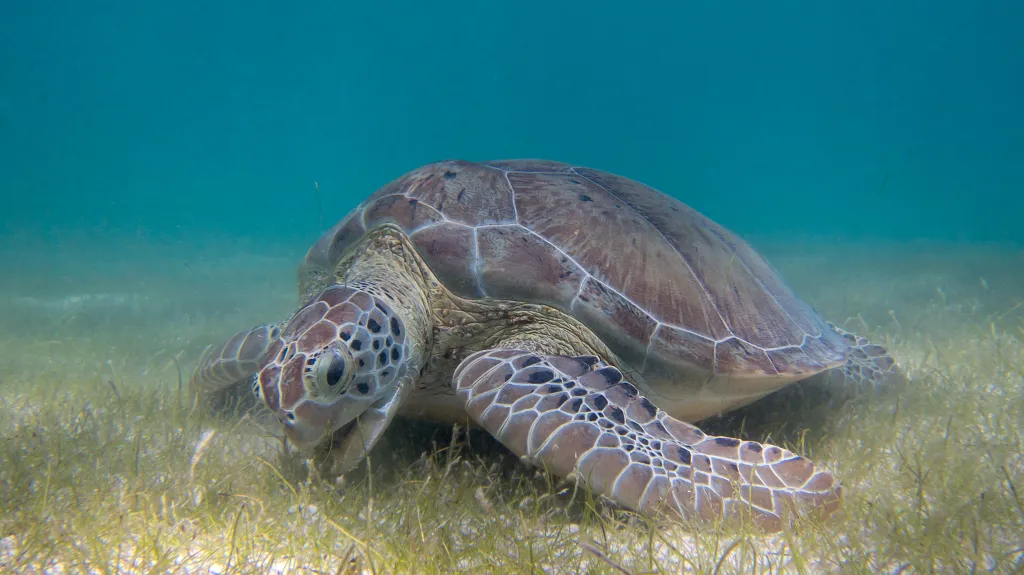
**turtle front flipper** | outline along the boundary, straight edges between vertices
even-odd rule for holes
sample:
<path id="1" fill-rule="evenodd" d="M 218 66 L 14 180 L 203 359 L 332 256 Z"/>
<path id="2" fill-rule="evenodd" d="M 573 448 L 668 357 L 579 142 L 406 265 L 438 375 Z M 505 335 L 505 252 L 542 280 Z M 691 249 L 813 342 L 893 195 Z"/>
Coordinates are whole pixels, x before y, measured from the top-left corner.
<path id="1" fill-rule="evenodd" d="M 592 356 L 547 355 L 523 350 L 498 348 L 478 352 L 465 359 L 453 375 L 456 392 L 471 417 L 517 455 L 559 476 L 572 476 L 593 490 L 632 510 L 652 514 L 664 512 L 690 520 L 730 522 L 747 517 L 764 532 L 779 531 L 797 513 L 811 512 L 823 518 L 841 505 L 841 488 L 833 475 L 804 458 L 779 447 L 725 437 L 710 437 L 695 427 L 669 416 L 640 394 L 636 387 L 624 381 L 619 370 Z"/>
<path id="2" fill-rule="evenodd" d="M 207 347 L 198 362 L 190 381 L 190 392 L 199 398 L 200 402 L 214 409 L 221 409 L 230 404 L 239 400 L 247 401 L 246 392 L 256 393 L 253 387 L 255 376 L 269 348 L 280 336 L 281 329 L 279 323 L 259 326 L 237 333 L 219 347 L 213 346 Z"/>

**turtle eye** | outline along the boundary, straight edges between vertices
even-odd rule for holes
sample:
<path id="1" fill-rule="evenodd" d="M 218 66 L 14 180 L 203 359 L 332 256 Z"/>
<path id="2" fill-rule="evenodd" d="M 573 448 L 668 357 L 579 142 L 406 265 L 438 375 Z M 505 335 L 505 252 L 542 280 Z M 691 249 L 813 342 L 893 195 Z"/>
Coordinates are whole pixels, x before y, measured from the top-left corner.
<path id="1" fill-rule="evenodd" d="M 350 358 L 346 357 L 345 353 L 333 344 L 323 354 L 317 362 L 317 371 L 316 376 L 317 386 L 317 395 L 330 398 L 339 396 L 345 392 L 349 386 L 353 375 Z"/>
<path id="2" fill-rule="evenodd" d="M 345 372 L 346 363 L 343 358 L 338 357 L 334 357 L 329 365 L 325 376 L 328 387 L 333 388 L 339 384 Z"/>

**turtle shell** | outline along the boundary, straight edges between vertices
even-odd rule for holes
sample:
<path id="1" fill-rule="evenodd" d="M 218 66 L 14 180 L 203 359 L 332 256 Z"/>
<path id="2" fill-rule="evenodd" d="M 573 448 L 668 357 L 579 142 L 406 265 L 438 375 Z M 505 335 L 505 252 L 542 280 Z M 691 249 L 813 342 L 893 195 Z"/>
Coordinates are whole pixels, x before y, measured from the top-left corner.
<path id="1" fill-rule="evenodd" d="M 594 331 L 618 356 L 646 378 L 667 381 L 716 376 L 796 380 L 844 363 L 849 345 L 810 306 L 795 296 L 776 271 L 743 240 L 683 203 L 641 183 L 603 171 L 543 160 L 513 160 L 482 163 L 448 161 L 425 165 L 383 186 L 328 232 L 309 251 L 300 270 L 332 270 L 347 249 L 372 227 L 388 221 L 402 226 L 439 279 L 453 292 L 465 298 L 496 298 L 547 304 L 572 315 Z"/>

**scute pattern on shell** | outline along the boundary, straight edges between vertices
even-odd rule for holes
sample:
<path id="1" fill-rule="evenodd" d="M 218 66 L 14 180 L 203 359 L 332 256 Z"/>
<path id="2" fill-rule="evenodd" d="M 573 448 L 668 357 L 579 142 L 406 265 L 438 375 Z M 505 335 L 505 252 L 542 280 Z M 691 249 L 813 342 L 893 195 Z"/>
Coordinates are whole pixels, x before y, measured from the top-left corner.
<path id="1" fill-rule="evenodd" d="M 446 161 L 423 166 L 385 185 L 327 233 L 310 250 L 303 265 L 308 269 L 331 269 L 347 248 L 375 226 L 388 221 L 404 228 L 427 263 L 450 290 L 465 298 L 493 297 L 548 304 L 578 317 L 624 359 L 640 369 L 654 356 L 684 361 L 713 372 L 767 376 L 812 374 L 844 363 L 849 346 L 812 308 L 795 296 L 772 267 L 743 240 L 683 203 L 639 182 L 598 170 L 542 160 L 509 160 L 484 163 Z"/>

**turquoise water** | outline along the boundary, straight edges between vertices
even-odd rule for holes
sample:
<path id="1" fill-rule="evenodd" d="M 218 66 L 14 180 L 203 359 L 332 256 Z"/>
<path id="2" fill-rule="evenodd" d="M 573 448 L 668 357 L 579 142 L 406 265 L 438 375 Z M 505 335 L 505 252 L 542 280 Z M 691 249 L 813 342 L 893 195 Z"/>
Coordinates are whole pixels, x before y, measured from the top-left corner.
<path id="1" fill-rule="evenodd" d="M 1024 129 L 1022 81 L 1024 4 L 1010 0 L 979 2 L 934 1 L 662 3 L 624 5 L 619 2 L 300 2 L 63 2 L 5 3 L 0 12 L 0 189 L 4 230 L 50 239 L 72 231 L 95 236 L 106 232 L 170 241 L 207 234 L 307 244 L 318 234 L 320 216 L 314 205 L 314 181 L 324 193 L 323 219 L 328 226 L 379 185 L 420 164 L 446 158 L 546 157 L 611 170 L 662 188 L 743 235 L 817 236 L 823 241 L 863 238 L 1022 242 Z"/>

